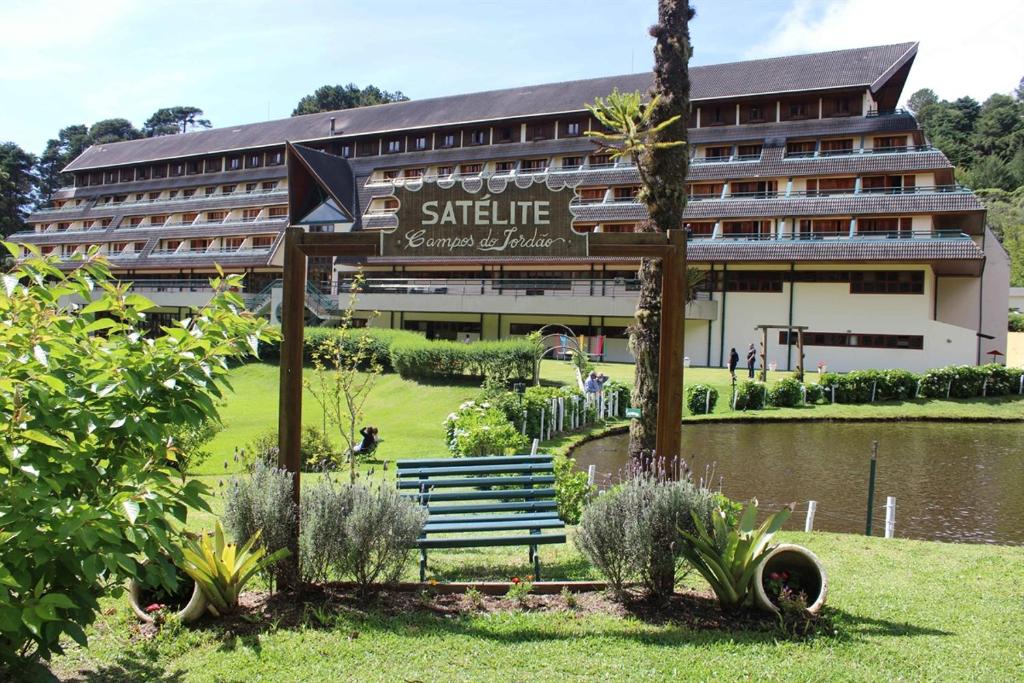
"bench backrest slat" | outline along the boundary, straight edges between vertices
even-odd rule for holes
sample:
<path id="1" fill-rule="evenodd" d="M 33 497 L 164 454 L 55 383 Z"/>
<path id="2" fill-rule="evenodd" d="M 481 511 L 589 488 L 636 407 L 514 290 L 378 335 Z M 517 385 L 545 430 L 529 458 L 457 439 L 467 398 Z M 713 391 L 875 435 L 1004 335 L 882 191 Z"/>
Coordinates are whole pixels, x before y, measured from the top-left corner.
<path id="1" fill-rule="evenodd" d="M 517 455 L 515 456 L 494 456 L 434 459 L 406 459 L 397 461 L 396 465 L 399 470 L 410 468 L 419 469 L 434 467 L 449 467 L 456 463 L 464 466 L 487 465 L 493 465 L 497 460 L 504 464 L 534 464 L 553 463 L 553 455 Z"/>
<path id="2" fill-rule="evenodd" d="M 461 504 L 453 505 L 432 505 L 427 508 L 429 516 L 453 514 L 486 513 L 523 511 L 524 512 L 537 512 L 557 509 L 557 503 L 553 500 L 543 500 L 539 501 L 526 501 L 493 503 L 474 505 Z"/>
<path id="3" fill-rule="evenodd" d="M 479 488 L 497 486 L 517 486 L 551 484 L 555 482 L 554 474 L 543 474 L 530 476 L 506 476 L 451 478 L 407 479 L 398 482 L 398 489 L 419 489 L 422 485 L 426 485 L 432 490 L 447 488 Z"/>
<path id="4" fill-rule="evenodd" d="M 425 480 L 437 476 L 464 476 L 514 474 L 540 474 L 553 472 L 553 466 L 549 464 L 514 464 L 510 465 L 498 464 L 493 465 L 465 467 L 457 465 L 430 468 L 401 470 L 396 474 L 400 478 L 420 478 Z"/>
<path id="5" fill-rule="evenodd" d="M 403 494 L 403 497 L 416 500 L 425 499 L 428 506 L 431 502 L 440 501 L 480 500 L 549 499 L 555 497 L 555 489 L 551 488 L 543 489 L 502 489 L 483 491 L 464 491 L 428 492 L 424 494 Z"/>

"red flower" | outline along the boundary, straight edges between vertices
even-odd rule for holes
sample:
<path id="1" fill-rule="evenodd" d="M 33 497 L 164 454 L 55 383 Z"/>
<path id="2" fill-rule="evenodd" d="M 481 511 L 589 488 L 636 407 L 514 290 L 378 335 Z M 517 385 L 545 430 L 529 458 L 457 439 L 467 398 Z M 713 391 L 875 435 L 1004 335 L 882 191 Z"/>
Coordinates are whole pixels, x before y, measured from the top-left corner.
<path id="1" fill-rule="evenodd" d="M 527 581 L 532 581 L 534 577 L 532 576 L 534 575 L 527 575 L 526 580 Z"/>
<path id="2" fill-rule="evenodd" d="M 519 577 L 512 577 L 511 579 L 511 583 L 516 584 L 522 583 Z"/>
<path id="3" fill-rule="evenodd" d="M 769 576 L 770 581 L 771 580 L 780 580 L 780 574 L 776 572 L 772 572 Z"/>
<path id="4" fill-rule="evenodd" d="M 163 605 L 157 603 L 153 603 L 144 608 L 145 613 L 151 613 L 156 612 L 163 609 Z"/>

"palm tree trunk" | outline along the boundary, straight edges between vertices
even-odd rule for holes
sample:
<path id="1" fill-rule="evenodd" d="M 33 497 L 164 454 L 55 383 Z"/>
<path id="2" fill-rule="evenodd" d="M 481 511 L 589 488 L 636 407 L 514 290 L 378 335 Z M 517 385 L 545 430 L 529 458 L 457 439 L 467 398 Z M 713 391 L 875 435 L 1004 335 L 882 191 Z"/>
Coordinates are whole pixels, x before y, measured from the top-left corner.
<path id="1" fill-rule="evenodd" d="M 658 364 L 662 299 L 662 269 L 660 261 L 648 259 L 642 262 L 639 272 L 640 296 L 635 321 L 630 330 L 630 348 L 635 358 L 635 386 L 632 399 L 633 406 L 641 408 L 641 418 L 631 423 L 629 451 L 631 459 L 646 466 L 655 447 L 659 372 Z M 680 120 L 662 131 L 659 136 L 666 141 L 686 141 L 689 115 L 689 90 L 688 62 L 692 51 L 689 38 L 688 23 L 694 14 L 687 0 L 659 0 L 659 21 L 650 31 L 656 42 L 653 94 L 660 97 L 651 122 L 656 125 L 679 114 Z M 646 231 L 663 231 L 682 228 L 682 217 L 686 202 L 685 182 L 689 155 L 686 145 L 652 150 L 637 161 L 643 182 L 641 195 L 647 205 L 650 220 L 642 229 Z"/>

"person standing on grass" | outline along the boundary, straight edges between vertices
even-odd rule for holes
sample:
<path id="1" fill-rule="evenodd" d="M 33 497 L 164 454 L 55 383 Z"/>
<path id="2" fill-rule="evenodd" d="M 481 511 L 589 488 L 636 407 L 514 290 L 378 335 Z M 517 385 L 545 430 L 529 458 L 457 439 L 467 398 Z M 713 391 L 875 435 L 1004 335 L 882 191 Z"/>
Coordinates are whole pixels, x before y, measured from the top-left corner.
<path id="1" fill-rule="evenodd" d="M 597 394 L 601 388 L 601 384 L 595 371 L 591 371 L 587 379 L 584 383 L 584 391 L 588 394 Z"/>
<path id="2" fill-rule="evenodd" d="M 732 381 L 735 382 L 736 378 L 736 371 L 739 361 L 739 356 L 735 347 L 732 347 L 729 356 L 728 367 Z"/>
<path id="3" fill-rule="evenodd" d="M 748 376 L 751 380 L 756 375 L 754 374 L 756 362 L 756 352 L 754 344 L 750 343 L 748 349 L 746 359 L 747 360 Z"/>

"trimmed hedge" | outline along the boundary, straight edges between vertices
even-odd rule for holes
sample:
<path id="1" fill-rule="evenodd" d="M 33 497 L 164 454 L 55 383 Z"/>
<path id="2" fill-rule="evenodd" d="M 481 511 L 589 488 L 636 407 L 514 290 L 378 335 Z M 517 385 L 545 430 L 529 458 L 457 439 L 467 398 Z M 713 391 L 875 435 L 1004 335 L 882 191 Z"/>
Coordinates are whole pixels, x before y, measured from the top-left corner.
<path id="1" fill-rule="evenodd" d="M 535 367 L 535 362 L 541 350 L 539 344 L 527 339 L 480 342 L 469 344 L 447 341 L 430 341 L 415 335 L 394 340 L 390 350 L 391 365 L 404 379 L 431 380 L 460 378 L 465 376 L 488 377 L 502 381 L 517 379 L 532 379 Z"/>
<path id="2" fill-rule="evenodd" d="M 1023 369 L 1009 368 L 996 363 L 980 366 L 950 366 L 931 370 L 921 375 L 904 370 L 874 370 L 854 371 L 845 374 L 827 373 L 822 375 L 819 383 L 826 401 L 832 402 L 833 390 L 836 403 L 867 403 L 873 401 L 905 400 L 919 398 L 944 399 L 948 397 L 960 399 L 1018 394 Z"/>
<path id="3" fill-rule="evenodd" d="M 342 337 L 344 347 L 355 349 L 360 338 L 369 337 L 368 348 L 372 359 L 386 372 L 394 372 L 391 356 L 391 348 L 398 340 L 418 340 L 424 338 L 416 332 L 378 328 L 351 329 L 343 334 L 340 329 L 327 327 L 306 327 L 304 331 L 303 350 L 303 363 L 312 364 L 313 354 L 326 340 Z M 280 337 L 277 342 L 269 344 L 261 342 L 259 349 L 259 359 L 265 361 L 280 361 Z"/>
<path id="4" fill-rule="evenodd" d="M 717 389 L 705 384 L 696 384 L 687 388 L 686 393 L 686 404 L 690 414 L 695 415 L 708 414 L 713 412 L 719 395 Z"/>
<path id="5" fill-rule="evenodd" d="M 536 343 L 526 339 L 468 343 L 438 340 L 432 341 L 415 332 L 378 328 L 351 329 L 344 333 L 337 328 L 319 327 L 308 327 L 304 329 L 303 362 L 311 365 L 314 352 L 327 340 L 342 338 L 344 347 L 351 347 L 354 352 L 360 339 L 369 338 L 368 346 L 372 361 L 380 365 L 384 372 L 398 372 L 404 379 L 423 380 L 453 379 L 465 376 L 478 377 L 491 377 L 500 381 L 509 381 L 515 379 L 532 379 L 535 359 L 541 351 Z M 258 356 L 264 361 L 280 361 L 280 341 L 271 344 L 261 343 Z"/>

